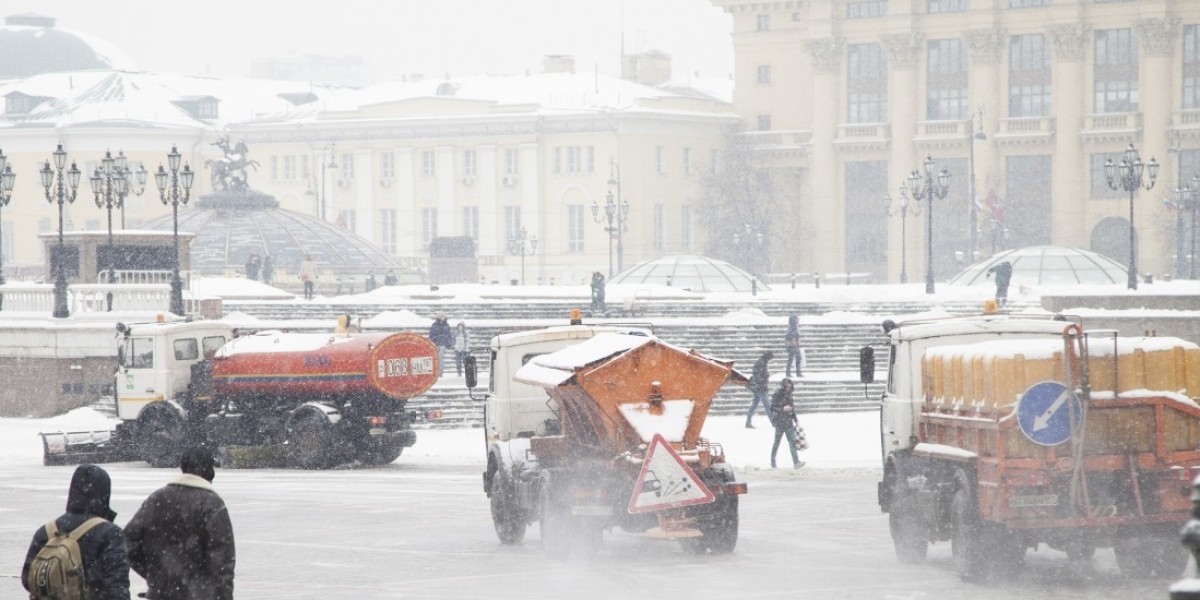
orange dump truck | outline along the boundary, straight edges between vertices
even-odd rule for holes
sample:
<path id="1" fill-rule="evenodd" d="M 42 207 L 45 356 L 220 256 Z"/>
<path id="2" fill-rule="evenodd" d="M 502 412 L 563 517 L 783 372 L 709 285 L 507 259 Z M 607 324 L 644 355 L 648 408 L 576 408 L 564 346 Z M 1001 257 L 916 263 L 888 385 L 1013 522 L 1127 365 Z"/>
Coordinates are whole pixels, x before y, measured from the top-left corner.
<path id="1" fill-rule="evenodd" d="M 1176 534 L 1190 512 L 1189 485 L 1200 464 L 1200 347 L 1174 337 L 1118 337 L 1115 332 L 1084 332 L 1080 325 L 1063 317 L 991 315 L 883 324 L 890 341 L 888 380 L 882 408 L 883 477 L 878 492 L 881 508 L 888 513 L 896 553 L 904 563 L 924 560 L 928 543 L 949 540 L 957 569 L 968 580 L 1018 568 L 1027 549 L 1044 544 L 1078 558 L 1089 558 L 1097 548 L 1113 547 L 1120 568 L 1130 575 L 1178 575 L 1187 559 Z M 873 379 L 872 362 L 864 356 L 863 381 Z"/>
<path id="2" fill-rule="evenodd" d="M 574 325 L 498 336 L 491 341 L 492 379 L 485 418 L 488 458 L 484 479 L 497 535 L 506 545 L 521 542 L 527 526 L 537 520 L 545 552 L 556 557 L 572 551 L 591 553 L 599 547 L 604 530 L 616 527 L 663 539 L 679 540 L 688 551 L 724 553 L 734 550 L 738 533 L 738 495 L 746 492 L 746 484 L 737 482 L 720 446 L 700 436 L 714 395 L 726 382 L 745 383 L 746 379 L 727 363 L 667 344 L 644 331 L 615 327 Z M 474 368 L 468 364 L 468 385 L 474 385 Z"/>

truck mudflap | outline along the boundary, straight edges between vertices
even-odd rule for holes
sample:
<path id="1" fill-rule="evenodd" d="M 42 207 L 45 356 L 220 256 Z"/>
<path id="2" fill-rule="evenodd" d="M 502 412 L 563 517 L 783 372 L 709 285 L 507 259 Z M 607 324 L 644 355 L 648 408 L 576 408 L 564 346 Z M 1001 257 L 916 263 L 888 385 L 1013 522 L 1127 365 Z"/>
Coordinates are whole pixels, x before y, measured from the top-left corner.
<path id="1" fill-rule="evenodd" d="M 43 443 L 43 466 L 53 466 L 104 463 L 136 460 L 118 445 L 111 430 L 101 431 L 85 431 L 40 433 Z"/>
<path id="2" fill-rule="evenodd" d="M 415 445 L 417 436 L 415 430 L 407 429 L 396 431 L 374 430 L 369 431 L 369 439 L 374 443 L 384 445 L 398 445 L 401 447 L 410 447 Z"/>

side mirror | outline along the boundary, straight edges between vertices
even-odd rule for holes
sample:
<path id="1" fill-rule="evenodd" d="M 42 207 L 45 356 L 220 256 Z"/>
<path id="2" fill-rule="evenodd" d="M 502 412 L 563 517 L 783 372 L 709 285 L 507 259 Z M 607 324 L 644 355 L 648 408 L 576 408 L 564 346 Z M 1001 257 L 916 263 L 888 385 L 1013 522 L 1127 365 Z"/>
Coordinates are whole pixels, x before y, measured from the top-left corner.
<path id="1" fill-rule="evenodd" d="M 874 383 L 875 367 L 875 353 L 873 348 L 869 346 L 865 346 L 860 349 L 859 355 L 860 377 L 861 383 L 865 384 Z"/>
<path id="2" fill-rule="evenodd" d="M 123 345 L 118 347 L 117 352 L 117 365 L 122 368 L 126 366 L 124 349 Z"/>
<path id="3" fill-rule="evenodd" d="M 476 358 L 473 356 L 467 356 L 464 360 L 464 366 L 466 385 L 467 389 L 474 389 L 477 385 L 477 367 Z"/>

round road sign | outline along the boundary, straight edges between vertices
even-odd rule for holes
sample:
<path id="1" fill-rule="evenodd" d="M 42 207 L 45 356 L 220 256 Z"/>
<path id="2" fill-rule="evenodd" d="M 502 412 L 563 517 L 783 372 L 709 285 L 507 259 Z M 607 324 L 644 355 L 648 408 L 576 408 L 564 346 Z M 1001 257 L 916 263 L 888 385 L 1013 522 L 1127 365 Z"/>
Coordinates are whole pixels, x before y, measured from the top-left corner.
<path id="1" fill-rule="evenodd" d="M 1017 413 L 1019 427 L 1026 437 L 1036 444 L 1047 446 L 1058 445 L 1070 439 L 1073 429 L 1072 424 L 1080 419 L 1082 408 L 1079 398 L 1062 383 L 1054 381 L 1046 381 L 1035 384 L 1027 389 L 1018 400 Z"/>

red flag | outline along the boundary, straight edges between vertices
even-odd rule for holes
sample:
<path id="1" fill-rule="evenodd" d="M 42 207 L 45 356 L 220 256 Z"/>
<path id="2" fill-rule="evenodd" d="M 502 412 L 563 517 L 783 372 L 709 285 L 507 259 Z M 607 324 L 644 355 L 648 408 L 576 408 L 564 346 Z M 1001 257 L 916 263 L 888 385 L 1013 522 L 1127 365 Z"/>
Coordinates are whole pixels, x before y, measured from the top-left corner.
<path id="1" fill-rule="evenodd" d="M 1004 221 L 1004 211 L 999 197 L 996 193 L 994 189 L 988 191 L 988 193 L 986 201 L 993 220 L 1000 221 Z"/>

